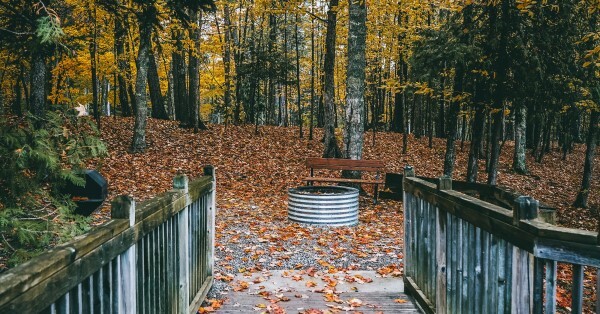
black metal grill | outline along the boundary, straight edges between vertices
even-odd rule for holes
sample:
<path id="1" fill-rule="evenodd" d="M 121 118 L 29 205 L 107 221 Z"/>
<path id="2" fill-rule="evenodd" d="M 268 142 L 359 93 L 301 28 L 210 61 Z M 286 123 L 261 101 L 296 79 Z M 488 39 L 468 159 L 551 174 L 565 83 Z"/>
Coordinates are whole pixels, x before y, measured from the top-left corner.
<path id="1" fill-rule="evenodd" d="M 95 210 L 100 207 L 106 198 L 108 193 L 108 184 L 105 178 L 95 170 L 84 170 L 83 173 L 85 181 L 85 186 L 78 186 L 68 182 L 64 192 L 70 195 L 76 206 L 75 213 L 82 215 L 90 215 Z"/>

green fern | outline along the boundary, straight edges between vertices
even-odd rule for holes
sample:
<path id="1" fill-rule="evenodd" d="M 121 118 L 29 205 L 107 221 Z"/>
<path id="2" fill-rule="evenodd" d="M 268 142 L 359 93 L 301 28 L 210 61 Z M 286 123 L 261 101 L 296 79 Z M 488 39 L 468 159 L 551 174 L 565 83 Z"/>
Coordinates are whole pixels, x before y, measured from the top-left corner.
<path id="1" fill-rule="evenodd" d="M 60 111 L 50 111 L 44 119 L 44 129 L 35 128 L 39 119 L 30 115 L 23 120 L 9 120 L 0 117 L 0 239 L 3 243 L 2 247 L 6 254 L 11 256 L 9 264 L 21 262 L 40 252 L 51 244 L 65 241 L 88 230 L 90 219 L 73 214 L 74 204 L 70 199 L 59 192 L 67 182 L 82 186 L 86 183 L 80 174 L 87 158 L 102 157 L 107 153 L 106 147 L 98 137 L 97 132 L 89 120 L 76 118 L 72 113 Z"/>

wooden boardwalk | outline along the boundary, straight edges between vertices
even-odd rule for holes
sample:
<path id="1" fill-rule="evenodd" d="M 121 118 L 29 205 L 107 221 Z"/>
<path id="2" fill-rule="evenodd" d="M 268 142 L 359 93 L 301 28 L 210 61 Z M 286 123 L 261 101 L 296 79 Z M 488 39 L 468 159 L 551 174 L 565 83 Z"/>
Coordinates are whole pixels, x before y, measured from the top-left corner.
<path id="1" fill-rule="evenodd" d="M 411 297 L 405 294 L 402 279 L 398 277 L 389 277 L 383 278 L 373 271 L 356 271 L 345 273 L 326 274 L 318 273 L 307 273 L 303 271 L 269 271 L 248 276 L 238 275 L 231 281 L 235 291 L 229 291 L 226 297 L 228 301 L 215 313 L 320 313 L 308 311 L 312 309 L 330 313 L 358 312 L 363 313 L 420 313 Z"/>

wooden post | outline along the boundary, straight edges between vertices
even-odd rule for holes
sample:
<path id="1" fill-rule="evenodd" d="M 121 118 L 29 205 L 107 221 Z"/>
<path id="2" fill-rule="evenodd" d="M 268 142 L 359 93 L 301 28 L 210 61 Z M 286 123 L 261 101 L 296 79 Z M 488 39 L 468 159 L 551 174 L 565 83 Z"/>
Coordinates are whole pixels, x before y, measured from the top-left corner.
<path id="1" fill-rule="evenodd" d="M 173 183 L 173 188 L 185 193 L 187 199 L 185 208 L 178 213 L 178 238 L 179 254 L 178 258 L 179 266 L 178 295 L 178 309 L 180 314 L 189 314 L 189 255 L 189 209 L 191 202 L 189 195 L 188 178 L 186 175 L 181 174 L 174 176 Z"/>
<path id="2" fill-rule="evenodd" d="M 411 284 L 408 280 L 409 277 L 414 275 L 412 272 L 413 267 L 411 263 L 415 263 L 412 259 L 411 250 L 411 245 L 413 229 L 412 222 L 413 210 L 409 201 L 408 193 L 403 189 L 403 199 L 404 215 L 403 220 L 404 234 L 403 257 L 405 268 L 404 280 L 405 286 Z M 403 182 L 408 177 L 414 177 L 414 171 L 412 167 L 407 164 L 404 168 L 404 175 Z M 397 212 L 401 212 L 401 207 L 398 207 Z"/>
<path id="3" fill-rule="evenodd" d="M 584 266 L 577 264 L 573 264 L 573 267 L 572 271 L 573 275 L 572 290 L 572 302 L 571 307 L 572 313 L 582 313 L 583 309 L 583 290 Z"/>
<path id="4" fill-rule="evenodd" d="M 408 177 L 414 177 L 415 175 L 415 173 L 413 167 L 409 165 L 406 165 L 404 168 L 404 175 L 403 180 Z M 406 193 L 403 192 L 403 199 L 402 197 L 403 206 L 406 207 L 406 205 L 407 205 L 405 201 L 406 199 Z M 398 213 L 402 212 L 401 211 L 401 207 L 398 207 L 397 210 Z"/>
<path id="5" fill-rule="evenodd" d="M 114 198 L 111 203 L 111 219 L 129 219 L 131 228 L 135 223 L 135 200 L 131 196 L 125 195 L 121 195 Z"/>
<path id="6" fill-rule="evenodd" d="M 452 181 L 451 177 L 444 175 L 445 176 L 441 176 L 438 180 L 437 189 L 440 190 L 452 190 Z"/>
<path id="7" fill-rule="evenodd" d="M 538 258 L 534 258 L 534 265 L 533 296 L 533 313 L 538 314 L 542 314 L 544 307 L 543 299 L 544 283 L 544 267 L 546 263 L 545 259 Z"/>
<path id="8" fill-rule="evenodd" d="M 539 202 L 531 197 L 529 196 L 520 196 L 515 199 L 513 207 L 513 225 L 518 227 L 521 220 L 525 219 L 529 220 L 536 219 L 538 215 Z"/>
<path id="9" fill-rule="evenodd" d="M 216 205 L 216 175 L 215 168 L 211 165 L 204 167 L 204 174 L 212 177 L 212 188 L 207 216 L 208 218 L 208 224 L 207 229 L 209 233 L 208 236 L 208 241 L 209 245 L 207 254 L 208 260 L 208 275 L 213 276 L 214 262 L 215 233 L 215 215 L 217 210 Z"/>
<path id="10" fill-rule="evenodd" d="M 132 245 L 118 257 L 118 261 L 119 269 L 117 270 L 119 277 L 117 284 L 117 293 L 118 297 L 114 299 L 118 302 L 117 307 L 120 313 L 133 313 L 137 312 L 137 279 L 136 256 L 136 245 Z M 115 198 L 111 205 L 111 215 L 112 219 L 128 219 L 131 229 L 135 224 L 135 202 L 133 197 L 122 195 Z"/>
<path id="11" fill-rule="evenodd" d="M 436 221 L 436 263 L 437 267 L 436 294 L 436 313 L 445 314 L 447 311 L 446 302 L 447 304 L 447 276 L 446 253 L 447 249 L 446 244 L 447 220 L 447 216 L 446 212 L 440 210 L 437 204 L 434 204 L 436 213 L 435 215 Z M 438 190 L 452 190 L 452 179 L 448 176 L 439 177 Z"/>
<path id="12" fill-rule="evenodd" d="M 534 274 L 533 257 L 528 251 L 513 246 L 512 271 L 512 297 L 511 295 L 512 304 L 511 313 L 532 313 L 533 309 L 533 304 L 534 290 L 533 292 Z M 539 205 L 538 201 L 529 196 L 520 196 L 515 199 L 513 207 L 513 225 L 520 226 L 520 221 L 525 219 L 529 220 L 537 218 Z"/>
<path id="13" fill-rule="evenodd" d="M 407 177 L 413 177 L 415 176 L 415 172 L 413 167 L 409 165 L 406 165 L 404 168 L 404 176 Z"/>

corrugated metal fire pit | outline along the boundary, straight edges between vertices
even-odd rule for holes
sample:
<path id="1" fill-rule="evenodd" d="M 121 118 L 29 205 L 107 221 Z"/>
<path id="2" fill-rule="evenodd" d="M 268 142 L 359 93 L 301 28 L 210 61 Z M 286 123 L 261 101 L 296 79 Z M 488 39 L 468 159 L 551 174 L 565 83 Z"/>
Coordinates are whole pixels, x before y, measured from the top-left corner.
<path id="1" fill-rule="evenodd" d="M 359 204 L 358 199 L 359 191 L 353 187 L 331 186 L 303 186 L 305 187 L 292 188 L 288 190 L 288 216 L 289 220 L 300 223 L 334 226 L 352 226 L 358 224 L 358 210 Z"/>

